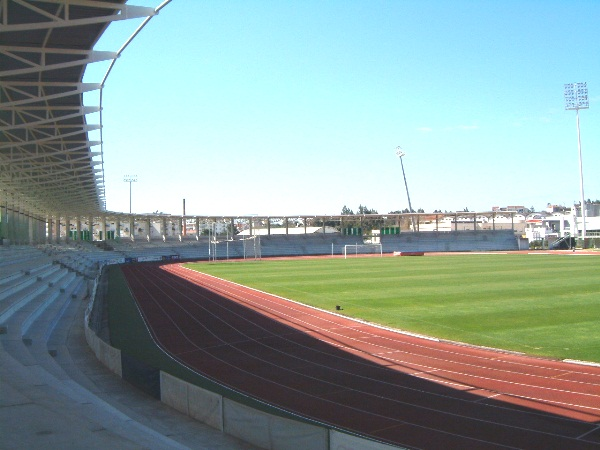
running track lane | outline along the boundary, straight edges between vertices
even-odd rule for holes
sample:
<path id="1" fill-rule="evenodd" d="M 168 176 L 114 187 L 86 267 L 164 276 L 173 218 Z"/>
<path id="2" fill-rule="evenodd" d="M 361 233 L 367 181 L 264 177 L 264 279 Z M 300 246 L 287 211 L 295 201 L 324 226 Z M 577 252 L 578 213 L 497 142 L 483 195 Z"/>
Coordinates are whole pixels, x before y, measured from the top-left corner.
<path id="1" fill-rule="evenodd" d="M 123 271 L 156 342 L 178 360 L 211 379 L 270 404 L 316 421 L 396 445 L 415 448 L 544 448 L 579 449 L 600 448 L 600 368 L 539 359 L 428 340 L 379 328 L 321 311 L 186 269 L 178 265 L 123 265 Z"/>

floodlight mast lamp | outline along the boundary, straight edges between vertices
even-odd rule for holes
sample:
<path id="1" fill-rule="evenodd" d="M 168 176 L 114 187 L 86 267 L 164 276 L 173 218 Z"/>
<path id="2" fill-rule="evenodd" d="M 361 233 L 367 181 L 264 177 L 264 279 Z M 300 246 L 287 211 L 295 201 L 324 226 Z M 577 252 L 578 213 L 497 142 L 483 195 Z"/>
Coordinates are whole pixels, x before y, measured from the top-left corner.
<path id="1" fill-rule="evenodd" d="M 129 200 L 129 212 L 131 215 L 132 211 L 132 184 L 130 183 L 137 182 L 137 175 L 125 175 L 123 181 L 125 182 L 129 182 L 129 189 L 130 193 Z"/>
<path id="2" fill-rule="evenodd" d="M 412 216 L 413 209 L 412 208 L 409 192 L 403 164 L 403 160 L 402 159 L 404 155 L 405 157 L 405 153 L 403 150 L 399 145 L 397 148 L 396 146 L 396 154 L 399 158 L 401 163 L 402 170 L 404 182 L 406 190 L 409 208 L 409 212 L 411 213 L 411 220 L 413 228 L 413 232 L 417 231 L 416 230 L 415 225 L 414 216 Z"/>
<path id="3" fill-rule="evenodd" d="M 580 187 L 581 205 L 582 227 L 582 240 L 586 238 L 586 211 L 584 192 L 582 156 L 580 132 L 579 109 L 589 109 L 589 102 L 588 91 L 586 82 L 581 82 L 579 83 L 569 83 L 564 85 L 565 109 L 568 110 L 576 110 L 576 117 L 578 141 L 579 164 L 580 174 Z M 583 244 L 585 248 L 585 240 Z"/>

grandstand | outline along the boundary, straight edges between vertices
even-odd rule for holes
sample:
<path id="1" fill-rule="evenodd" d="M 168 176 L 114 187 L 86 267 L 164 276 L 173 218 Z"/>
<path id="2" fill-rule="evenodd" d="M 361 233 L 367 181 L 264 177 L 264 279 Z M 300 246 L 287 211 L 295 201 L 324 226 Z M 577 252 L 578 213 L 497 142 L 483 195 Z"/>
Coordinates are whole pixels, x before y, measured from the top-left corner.
<path id="1" fill-rule="evenodd" d="M 84 314 L 103 265 L 122 258 L 123 254 L 95 247 L 91 232 L 100 217 L 106 217 L 101 142 L 91 139 L 89 132 L 101 130 L 100 105 L 83 105 L 83 93 L 102 90 L 104 82 L 82 83 L 86 65 L 101 61 L 115 61 L 120 52 L 94 52 L 93 45 L 111 22 L 123 20 L 145 20 L 153 17 L 164 4 L 156 8 L 126 5 L 124 0 L 104 1 L 50 2 L 8 0 L 0 3 L 0 183 L 0 406 L 0 431 L 3 448 L 187 448 L 217 446 L 224 448 L 255 448 L 189 418 L 137 392 L 109 372 L 90 351 L 84 335 Z"/>
<path id="2" fill-rule="evenodd" d="M 392 214 L 384 215 L 281 217 L 275 226 L 269 217 L 222 217 L 127 213 L 105 210 L 102 144 L 90 139 L 88 132 L 101 129 L 102 123 L 91 123 L 103 105 L 83 105 L 83 93 L 103 89 L 105 78 L 97 83 L 82 83 L 86 66 L 102 59 L 114 62 L 120 53 L 94 52 L 94 45 L 111 21 L 139 19 L 142 26 L 166 4 L 153 8 L 126 5 L 126 1 L 31 2 L 9 0 L 1 3 L 0 43 L 4 50 L 0 55 L 0 275 L 0 369 L 3 411 L 1 430 L 7 447 L 62 447 L 176 448 L 214 442 L 225 448 L 254 448 L 191 420 L 133 391 L 92 358 L 88 343 L 97 357 L 114 371 L 118 372 L 105 327 L 106 313 L 102 306 L 88 307 L 102 288 L 102 271 L 108 265 L 150 261 L 252 259 L 268 257 L 343 255 L 345 246 L 375 242 L 382 244 L 383 252 L 504 251 L 519 249 L 513 219 L 495 222 L 496 212 L 449 214 Z M 370 448 L 387 448 L 365 443 Z M 417 229 L 411 229 L 414 217 Z M 193 225 L 187 233 L 186 224 Z"/>

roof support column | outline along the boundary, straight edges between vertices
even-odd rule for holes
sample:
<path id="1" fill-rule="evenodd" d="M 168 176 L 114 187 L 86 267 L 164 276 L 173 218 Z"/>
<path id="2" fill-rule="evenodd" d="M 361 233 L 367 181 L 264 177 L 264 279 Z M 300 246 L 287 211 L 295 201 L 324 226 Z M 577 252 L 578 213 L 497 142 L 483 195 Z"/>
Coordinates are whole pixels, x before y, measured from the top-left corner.
<path id="1" fill-rule="evenodd" d="M 48 216 L 46 221 L 47 225 L 46 243 L 51 243 L 52 241 L 53 227 L 52 216 Z"/>
<path id="2" fill-rule="evenodd" d="M 19 207 L 19 211 L 17 212 L 18 228 L 17 226 L 18 234 L 18 243 L 21 244 L 26 244 L 27 240 L 26 237 L 27 235 L 25 227 L 25 217 L 22 210 L 21 211 L 21 207 Z"/>
<path id="3" fill-rule="evenodd" d="M 166 218 L 162 217 L 160 219 L 160 231 L 162 238 L 163 242 L 167 241 L 166 240 L 167 232 Z"/>
<path id="4" fill-rule="evenodd" d="M 16 212 L 16 206 L 14 203 L 9 206 L 8 213 L 9 219 L 8 217 L 9 229 L 9 239 L 12 244 L 18 242 L 18 234 L 17 229 L 18 225 L 17 220 L 18 222 L 18 216 Z"/>
<path id="5" fill-rule="evenodd" d="M 101 236 L 101 240 L 107 241 L 106 230 L 106 216 L 102 216 L 101 219 L 101 231 L 102 235 Z"/>
<path id="6" fill-rule="evenodd" d="M 46 224 L 44 220 L 43 220 L 38 216 L 33 218 L 34 222 L 34 239 L 36 244 L 40 244 L 45 242 Z"/>
<path id="7" fill-rule="evenodd" d="M 2 198 L 2 202 L 0 205 L 0 244 L 3 239 L 7 239 L 7 209 L 3 199 Z"/>
<path id="8" fill-rule="evenodd" d="M 134 218 L 133 216 L 129 216 L 129 227 L 130 239 L 133 243 L 135 240 L 135 223 Z"/>
<path id="9" fill-rule="evenodd" d="M 36 231 L 36 223 L 34 222 L 38 222 L 31 216 L 29 216 L 29 243 L 30 245 L 35 244 L 37 244 L 38 238 L 37 240 Z"/>
<path id="10" fill-rule="evenodd" d="M 77 217 L 76 224 L 76 234 L 75 238 L 76 240 L 80 240 L 82 239 L 81 228 L 81 217 Z"/>
<path id="11" fill-rule="evenodd" d="M 152 225 L 151 220 L 152 219 L 148 218 L 146 220 L 146 231 L 147 229 L 146 239 L 149 243 L 151 239 L 151 227 Z"/>
<path id="12" fill-rule="evenodd" d="M 14 238 L 10 241 L 17 244 L 21 244 L 21 225 L 20 220 L 21 216 L 19 212 L 18 207 L 17 205 L 14 205 L 12 214 L 13 218 L 13 232 Z"/>
<path id="13" fill-rule="evenodd" d="M 36 240 L 36 223 L 35 219 L 30 211 L 27 211 L 27 213 L 25 216 L 27 223 L 27 227 L 28 241 L 29 245 L 33 245 L 37 243 Z"/>
<path id="14" fill-rule="evenodd" d="M 68 217 L 65 217 L 65 242 L 70 242 L 71 238 L 71 224 L 70 217 L 66 216 Z"/>
<path id="15" fill-rule="evenodd" d="M 89 223 L 88 227 L 89 233 L 89 241 L 92 242 L 94 241 L 94 218 L 95 217 L 91 216 L 89 218 Z"/>
<path id="16" fill-rule="evenodd" d="M 60 244 L 60 216 L 58 213 L 57 216 L 55 219 L 55 228 L 54 232 L 55 234 L 55 242 L 58 244 Z"/>
<path id="17" fill-rule="evenodd" d="M 17 206 L 13 203 L 8 210 L 9 220 L 8 218 L 9 226 L 9 239 L 11 244 L 18 244 L 18 219 Z"/>

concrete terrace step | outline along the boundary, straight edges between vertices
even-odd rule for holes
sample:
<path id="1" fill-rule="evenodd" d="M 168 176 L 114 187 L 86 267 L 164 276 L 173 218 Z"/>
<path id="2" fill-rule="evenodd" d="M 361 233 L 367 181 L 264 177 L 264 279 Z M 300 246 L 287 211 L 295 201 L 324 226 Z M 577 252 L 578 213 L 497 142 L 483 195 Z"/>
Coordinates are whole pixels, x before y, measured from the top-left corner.
<path id="1" fill-rule="evenodd" d="M 44 283 L 36 283 L 24 290 L 13 293 L 11 298 L 2 303 L 3 308 L 0 314 L 0 323 L 4 328 L 3 332 L 8 328 L 10 334 L 14 336 L 17 332 L 16 328 L 19 327 L 22 336 L 29 327 L 46 308 L 51 305 L 54 300 L 60 296 L 62 287 L 60 281 L 69 274 L 66 269 L 60 269 Z"/>
<path id="2" fill-rule="evenodd" d="M 90 281 L 56 264 L 51 274 L 43 271 L 8 280 L 4 286 L 19 284 L 22 277 L 32 280 L 31 284 L 16 290 L 0 302 L 0 324 L 5 327 L 0 337 L 0 433 L 2 440 L 0 447 L 10 449 L 33 448 L 55 448 L 72 449 L 79 448 L 102 449 L 108 448 L 131 449 L 149 448 L 158 449 L 195 448 L 248 449 L 254 448 L 179 413 L 155 399 L 132 388 L 130 384 L 108 371 L 94 356 L 85 339 L 83 321 Z"/>
<path id="3" fill-rule="evenodd" d="M 0 285 L 6 284 L 16 277 L 23 275 L 28 275 L 48 268 L 52 266 L 52 260 L 46 257 L 44 257 L 31 260 L 26 260 L 22 262 L 6 264 L 0 268 Z"/>
<path id="4" fill-rule="evenodd" d="M 39 365 L 59 379 L 69 378 L 62 369 L 53 359 L 49 353 L 47 343 L 48 339 L 75 292 L 80 286 L 75 274 L 63 270 L 57 273 L 62 277 L 55 276 L 54 280 L 58 283 L 53 287 L 50 286 L 13 314 L 4 322 L 6 332 L 2 339 L 2 344 L 7 352 L 20 359 L 27 365 Z"/>
<path id="5" fill-rule="evenodd" d="M 40 283 L 34 280 L 30 283 L 28 282 L 26 287 L 15 292 L 13 292 L 0 303 L 0 325 L 4 324 L 18 311 L 39 295 L 48 290 L 48 284 Z"/>
<path id="6" fill-rule="evenodd" d="M 175 441 L 135 421 L 97 396 L 86 390 L 69 378 L 58 379 L 39 365 L 23 364 L 7 352 L 0 351 L 0 375 L 3 380 L 3 393 L 0 405 L 0 417 L 3 429 L 3 447 L 8 448 L 87 448 L 93 449 L 110 448 L 136 449 L 143 448 L 186 448 Z"/>
<path id="7" fill-rule="evenodd" d="M 57 295 L 55 300 L 47 304 L 43 310 L 38 309 L 39 313 L 33 318 L 28 321 L 28 327 L 22 327 L 22 335 L 24 340 L 28 340 L 34 342 L 43 342 L 45 346 L 58 322 L 71 302 L 77 300 L 75 292 L 82 280 L 80 277 L 76 277 L 74 273 L 63 285 Z"/>

